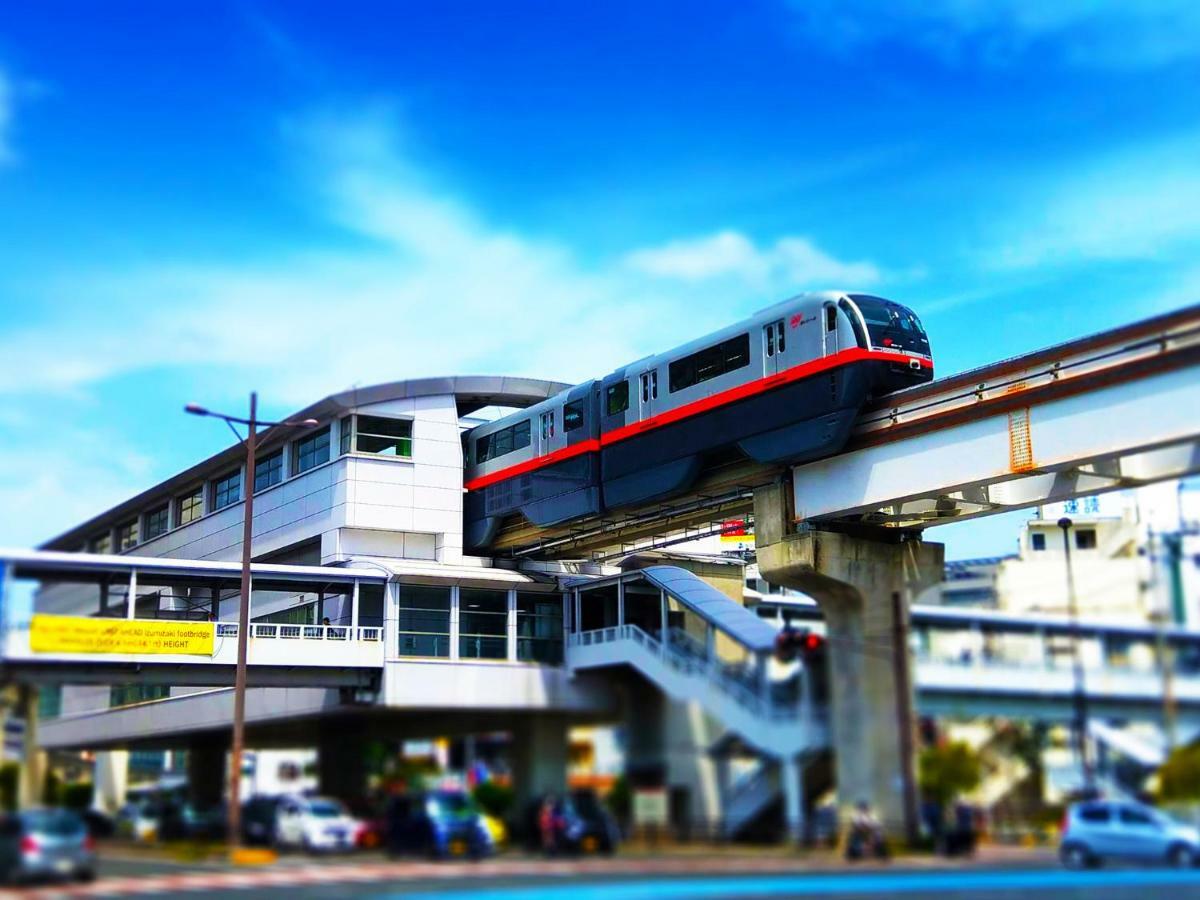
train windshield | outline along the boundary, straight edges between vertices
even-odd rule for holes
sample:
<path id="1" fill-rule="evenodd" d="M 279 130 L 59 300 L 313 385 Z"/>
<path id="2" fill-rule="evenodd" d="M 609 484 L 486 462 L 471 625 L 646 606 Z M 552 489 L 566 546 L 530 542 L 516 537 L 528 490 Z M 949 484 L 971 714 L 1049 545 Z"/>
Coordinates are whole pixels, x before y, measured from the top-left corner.
<path id="1" fill-rule="evenodd" d="M 850 298 L 861 312 L 869 333 L 872 345 L 876 347 L 911 351 L 925 355 L 930 355 L 930 345 L 924 329 L 916 315 L 909 309 L 891 301 L 869 295 L 851 294 Z"/>

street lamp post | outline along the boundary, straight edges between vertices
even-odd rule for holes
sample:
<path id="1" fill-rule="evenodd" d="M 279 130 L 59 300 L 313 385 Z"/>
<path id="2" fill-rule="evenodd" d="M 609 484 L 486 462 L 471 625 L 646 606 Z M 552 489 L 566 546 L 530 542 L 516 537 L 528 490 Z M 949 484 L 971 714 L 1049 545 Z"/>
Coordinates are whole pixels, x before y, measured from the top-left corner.
<path id="1" fill-rule="evenodd" d="M 244 515 L 237 645 L 237 657 L 234 692 L 234 704 L 229 783 L 229 801 L 227 811 L 227 838 L 231 846 L 236 847 L 240 844 L 240 783 L 244 745 L 245 705 L 251 576 L 253 509 L 256 458 L 257 430 L 260 425 L 271 427 L 312 427 L 320 424 L 314 418 L 297 421 L 261 422 L 257 419 L 257 393 L 251 391 L 248 418 L 237 417 L 211 411 L 194 403 L 189 403 L 184 410 L 189 414 L 219 418 L 225 421 L 246 449 L 244 487 Z M 235 423 L 247 425 L 247 435 L 244 440 L 234 427 Z"/>
<path id="2" fill-rule="evenodd" d="M 1084 672 L 1080 650 L 1080 637 L 1076 594 L 1071 555 L 1070 530 L 1073 523 L 1069 517 L 1062 517 L 1056 524 L 1062 530 L 1067 579 L 1068 610 L 1070 626 L 1073 668 L 1073 705 L 1076 748 L 1082 771 L 1085 790 L 1090 792 L 1093 787 L 1093 775 L 1087 747 L 1088 706 Z"/>

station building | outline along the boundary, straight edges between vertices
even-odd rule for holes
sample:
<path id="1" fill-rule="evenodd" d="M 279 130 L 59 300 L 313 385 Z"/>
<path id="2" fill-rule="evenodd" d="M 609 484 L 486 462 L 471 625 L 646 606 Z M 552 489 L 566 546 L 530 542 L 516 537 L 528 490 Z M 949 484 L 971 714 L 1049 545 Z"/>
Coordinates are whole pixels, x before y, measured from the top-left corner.
<path id="1" fill-rule="evenodd" d="M 326 628 L 379 642 L 365 649 L 382 654 L 381 679 L 372 687 L 251 686 L 247 699 L 247 748 L 267 754 L 273 748 L 315 747 L 320 790 L 349 799 L 364 793 L 366 743 L 414 741 L 500 732 L 511 734 L 511 778 L 521 800 L 566 787 L 570 728 L 619 724 L 631 715 L 639 718 L 637 745 L 623 755 L 669 784 L 675 819 L 709 826 L 722 814 L 716 764 L 710 750 L 726 730 L 695 703 L 671 701 L 631 672 L 575 672 L 563 664 L 570 624 L 610 622 L 619 588 L 614 585 L 593 612 L 565 601 L 578 579 L 619 577 L 621 569 L 586 563 L 525 563 L 463 555 L 463 434 L 487 408 L 527 407 L 567 387 L 554 382 L 500 377 L 449 377 L 396 382 L 333 395 L 297 412 L 293 419 L 316 419 L 320 425 L 308 429 L 272 428 L 261 433 L 254 486 L 246 485 L 243 445 L 234 445 L 49 541 L 40 550 L 87 554 L 93 562 L 179 559 L 212 566 L 201 590 L 187 573 L 157 578 L 148 561 L 133 585 L 99 574 L 85 591 L 42 587 L 36 611 L 61 614 L 218 622 L 217 632 L 237 621 L 238 597 L 235 564 L 240 559 L 245 492 L 254 490 L 253 559 L 256 565 L 288 567 L 290 582 L 256 579 L 251 608 L 252 627 L 279 626 L 272 636 Z M 95 751 L 97 790 L 107 803 L 119 801 L 130 752 L 185 750 L 197 800 L 219 800 L 233 708 L 231 689 L 143 683 L 132 676 L 121 684 L 68 684 L 54 690 L 38 735 L 44 749 Z M 725 580 L 738 595 L 743 577 L 736 561 L 709 560 L 708 569 L 730 568 Z M 379 577 L 349 577 L 368 570 Z"/>

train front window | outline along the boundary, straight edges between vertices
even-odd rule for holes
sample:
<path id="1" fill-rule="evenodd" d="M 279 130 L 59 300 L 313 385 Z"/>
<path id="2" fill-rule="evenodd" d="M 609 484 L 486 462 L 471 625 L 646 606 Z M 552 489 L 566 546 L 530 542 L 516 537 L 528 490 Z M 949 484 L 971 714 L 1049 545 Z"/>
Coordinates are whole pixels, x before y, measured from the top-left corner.
<path id="1" fill-rule="evenodd" d="M 919 320 L 912 311 L 900 305 L 884 299 L 868 295 L 853 294 L 848 297 L 857 307 L 866 323 L 872 345 L 878 348 L 906 350 L 928 355 L 930 351 L 928 339 Z"/>

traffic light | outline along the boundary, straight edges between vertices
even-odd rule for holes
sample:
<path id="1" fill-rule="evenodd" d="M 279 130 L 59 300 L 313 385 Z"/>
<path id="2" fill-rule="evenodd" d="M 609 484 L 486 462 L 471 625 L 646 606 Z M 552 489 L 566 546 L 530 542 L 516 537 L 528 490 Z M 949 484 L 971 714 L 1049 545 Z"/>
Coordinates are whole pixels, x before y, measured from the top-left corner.
<path id="1" fill-rule="evenodd" d="M 823 652 L 825 645 L 825 639 L 819 634 L 811 631 L 786 628 L 777 635 L 775 642 L 774 654 L 777 661 L 785 663 L 795 661 L 798 656 L 804 659 L 806 663 L 814 660 Z"/>

